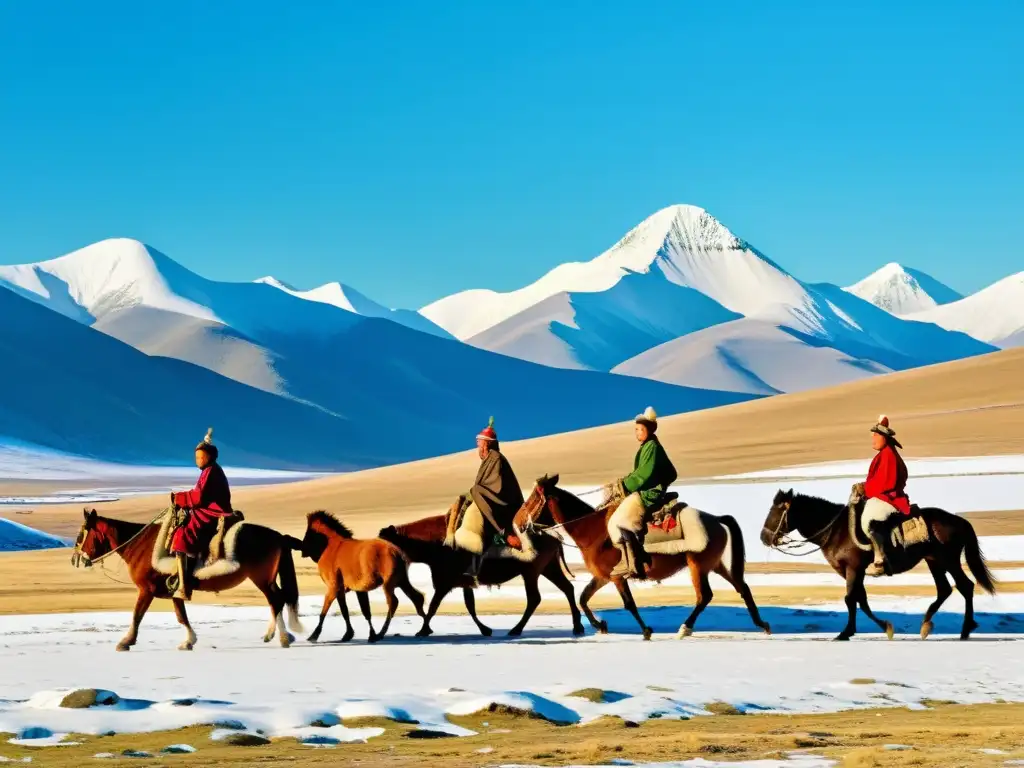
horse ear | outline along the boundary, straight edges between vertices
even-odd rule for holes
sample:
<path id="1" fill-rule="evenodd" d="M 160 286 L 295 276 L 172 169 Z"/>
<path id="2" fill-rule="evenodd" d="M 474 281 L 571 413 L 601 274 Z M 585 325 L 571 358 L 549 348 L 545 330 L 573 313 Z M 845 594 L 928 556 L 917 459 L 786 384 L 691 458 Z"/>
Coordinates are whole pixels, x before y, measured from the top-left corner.
<path id="1" fill-rule="evenodd" d="M 787 493 L 786 495 L 789 500 L 792 500 L 794 497 L 794 489 L 790 488 Z"/>
<path id="2" fill-rule="evenodd" d="M 90 514 L 88 509 L 83 509 L 83 518 L 85 522 L 88 522 Z"/>
<path id="3" fill-rule="evenodd" d="M 560 477 L 561 476 L 557 473 L 549 478 L 549 486 L 553 487 L 554 486 L 558 485 Z"/>

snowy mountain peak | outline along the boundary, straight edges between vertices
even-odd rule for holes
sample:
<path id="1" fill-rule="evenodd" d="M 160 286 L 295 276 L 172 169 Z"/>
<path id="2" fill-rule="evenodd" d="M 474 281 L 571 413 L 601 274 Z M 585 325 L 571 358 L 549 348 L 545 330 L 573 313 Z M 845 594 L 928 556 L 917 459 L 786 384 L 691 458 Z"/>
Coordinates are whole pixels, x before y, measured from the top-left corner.
<path id="1" fill-rule="evenodd" d="M 171 283 L 190 282 L 203 280 L 169 258 L 139 241 L 126 238 L 114 238 L 101 241 L 52 260 L 34 264 L 0 266 L 0 283 L 22 295 L 81 322 L 88 322 L 106 313 L 141 305 L 215 321 L 218 319 L 209 308 L 186 298 L 171 288 Z"/>
<path id="2" fill-rule="evenodd" d="M 630 273 L 658 273 L 670 283 L 699 291 L 730 311 L 745 314 L 756 314 L 773 305 L 799 306 L 804 304 L 804 292 L 799 283 L 778 266 L 750 247 L 704 209 L 696 206 L 679 204 L 663 208 L 638 224 L 608 250 L 588 262 L 570 262 L 559 265 L 534 283 L 516 291 L 501 293 L 483 289 L 465 291 L 442 299 L 421 309 L 422 314 L 460 339 L 467 340 L 558 294 L 606 293 Z"/>
<path id="3" fill-rule="evenodd" d="M 933 323 L 950 330 L 956 330 L 1002 348 L 1024 345 L 1024 271 L 1005 278 L 965 298 L 908 315 L 907 319 Z"/>
<path id="4" fill-rule="evenodd" d="M 858 283 L 843 289 L 895 315 L 904 315 L 959 300 L 962 296 L 925 273 L 890 262 Z"/>

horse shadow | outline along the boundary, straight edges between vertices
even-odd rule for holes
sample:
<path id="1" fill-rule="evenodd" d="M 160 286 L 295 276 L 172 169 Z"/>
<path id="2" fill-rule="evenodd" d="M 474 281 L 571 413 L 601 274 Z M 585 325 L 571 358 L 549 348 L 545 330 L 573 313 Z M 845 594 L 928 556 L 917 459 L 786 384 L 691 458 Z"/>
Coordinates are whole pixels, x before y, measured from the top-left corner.
<path id="1" fill-rule="evenodd" d="M 779 606 L 761 606 L 759 609 L 763 619 L 771 625 L 773 634 L 790 635 L 830 634 L 840 631 L 846 624 L 848 615 L 847 610 L 803 608 Z M 743 606 L 709 606 L 702 615 L 694 634 L 706 634 L 720 632 L 760 634 L 760 630 L 751 624 L 749 615 Z M 979 625 L 973 634 L 1006 635 L 1021 635 L 1024 640 L 1024 613 L 976 612 L 975 619 Z M 675 633 L 689 614 L 691 608 L 683 606 L 643 608 L 644 619 L 656 633 Z M 919 635 L 923 614 L 876 611 L 877 617 L 892 623 L 898 635 Z M 637 634 L 636 622 L 624 608 L 597 612 L 599 617 L 607 622 L 610 633 Z M 963 620 L 960 612 L 938 612 L 933 619 L 934 627 L 933 634 L 947 634 L 959 636 Z M 858 615 L 858 634 L 884 634 L 883 630 L 865 616 Z"/>

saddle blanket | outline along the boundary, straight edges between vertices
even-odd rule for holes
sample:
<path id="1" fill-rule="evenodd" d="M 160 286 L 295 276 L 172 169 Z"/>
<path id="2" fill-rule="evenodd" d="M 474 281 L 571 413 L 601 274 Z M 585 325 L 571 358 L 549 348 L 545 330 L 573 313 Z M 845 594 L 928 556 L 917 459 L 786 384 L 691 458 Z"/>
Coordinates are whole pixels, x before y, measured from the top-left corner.
<path id="1" fill-rule="evenodd" d="M 706 514 L 684 503 L 680 503 L 659 511 L 654 522 L 648 524 L 644 541 L 644 550 L 651 554 L 678 554 L 686 552 L 702 552 L 708 545 L 708 536 Z"/>
<path id="2" fill-rule="evenodd" d="M 925 520 L 920 515 L 913 515 L 893 528 L 891 535 L 891 540 L 894 546 L 901 547 L 907 547 L 928 541 L 930 535 L 929 528 Z"/>
<path id="3" fill-rule="evenodd" d="M 219 518 L 218 529 L 212 540 L 205 557 L 201 558 L 193 571 L 193 578 L 198 581 L 202 581 L 229 575 L 239 570 L 240 564 L 236 558 L 236 547 L 239 534 L 246 523 L 241 522 L 241 514 L 234 516 L 239 522 L 230 522 L 229 518 Z M 161 520 L 160 527 L 154 547 L 151 564 L 154 570 L 164 575 L 177 575 L 176 557 L 169 550 L 169 543 L 175 528 L 179 522 L 174 510 L 168 510 Z"/>

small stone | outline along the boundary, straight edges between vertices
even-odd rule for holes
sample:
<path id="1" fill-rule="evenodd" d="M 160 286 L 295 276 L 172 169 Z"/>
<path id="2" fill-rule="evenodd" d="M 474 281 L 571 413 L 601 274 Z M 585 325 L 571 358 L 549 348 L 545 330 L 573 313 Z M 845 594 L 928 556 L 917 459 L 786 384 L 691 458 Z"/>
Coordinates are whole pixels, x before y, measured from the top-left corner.
<path id="1" fill-rule="evenodd" d="M 173 745 L 170 745 L 161 750 L 161 754 L 190 754 L 198 751 L 194 747 L 184 744 L 177 744 Z"/>
<path id="2" fill-rule="evenodd" d="M 241 731 L 226 735 L 218 741 L 222 743 L 234 746 L 250 747 L 255 746 L 265 746 L 271 743 L 270 739 L 255 733 Z"/>
<path id="3" fill-rule="evenodd" d="M 84 709 L 99 705 L 112 705 L 118 703 L 120 699 L 117 695 L 111 692 L 89 688 L 76 690 L 65 695 L 60 704 L 60 708 L 77 709 Z"/>

